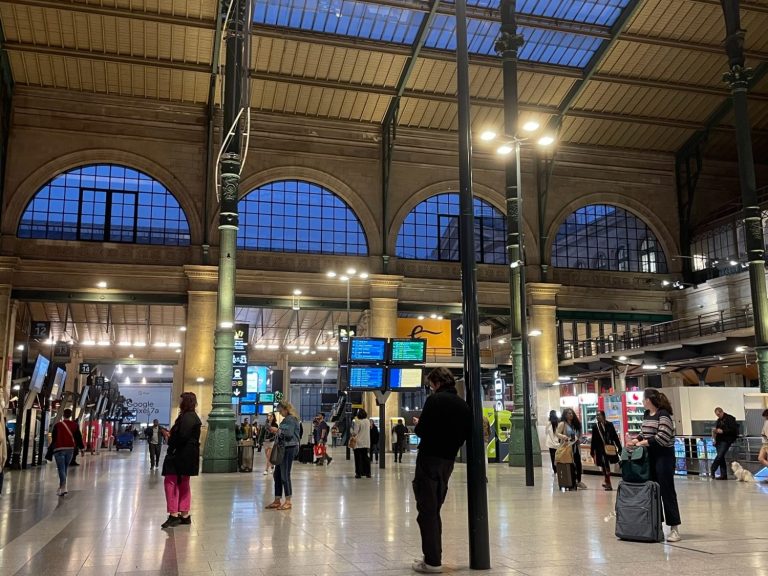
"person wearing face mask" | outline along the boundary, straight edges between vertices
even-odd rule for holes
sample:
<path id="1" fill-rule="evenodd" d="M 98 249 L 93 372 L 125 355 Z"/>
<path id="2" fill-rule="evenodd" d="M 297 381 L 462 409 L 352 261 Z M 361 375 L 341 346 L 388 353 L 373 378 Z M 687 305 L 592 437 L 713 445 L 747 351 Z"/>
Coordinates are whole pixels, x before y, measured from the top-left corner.
<path id="1" fill-rule="evenodd" d="M 413 561 L 412 570 L 421 573 L 442 573 L 441 557 L 442 553 L 441 543 L 442 527 L 440 511 L 447 494 L 448 485 L 457 453 L 469 436 L 472 418 L 469 406 L 457 393 L 455 380 L 450 371 L 444 368 L 436 368 L 427 375 L 427 383 L 432 392 L 427 398 L 414 431 L 420 438 L 413 487 L 418 511 L 417 522 L 421 532 L 423 559 Z"/>

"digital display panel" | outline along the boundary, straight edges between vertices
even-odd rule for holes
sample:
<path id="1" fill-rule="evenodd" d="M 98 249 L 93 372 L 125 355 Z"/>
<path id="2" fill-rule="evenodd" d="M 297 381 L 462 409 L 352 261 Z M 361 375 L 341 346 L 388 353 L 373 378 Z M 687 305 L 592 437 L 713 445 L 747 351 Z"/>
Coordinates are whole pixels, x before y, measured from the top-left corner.
<path id="1" fill-rule="evenodd" d="M 246 389 L 247 393 L 264 393 L 268 391 L 268 367 L 265 366 L 247 365 L 246 380 Z"/>
<path id="2" fill-rule="evenodd" d="M 241 403 L 249 403 L 253 404 L 257 403 L 258 399 L 258 394 L 254 393 L 248 393 L 240 399 Z"/>
<path id="3" fill-rule="evenodd" d="M 240 408 L 240 414 L 246 415 L 247 414 L 256 414 L 256 405 L 252 404 L 243 404 Z"/>
<path id="4" fill-rule="evenodd" d="M 389 361 L 392 363 L 423 363 L 426 359 L 426 339 L 392 339 L 390 345 L 390 356 Z"/>
<path id="5" fill-rule="evenodd" d="M 421 368 L 408 368 L 392 367 L 389 371 L 389 388 L 393 390 L 408 389 L 417 389 L 421 387 L 423 382 L 423 374 Z"/>
<path id="6" fill-rule="evenodd" d="M 349 361 L 353 363 L 367 363 L 384 362 L 386 358 L 386 339 L 380 338 L 353 338 L 350 340 L 349 355 Z"/>
<path id="7" fill-rule="evenodd" d="M 50 363 L 48 359 L 39 354 L 37 358 L 33 374 L 32 374 L 29 385 L 29 390 L 35 393 L 39 393 L 42 389 L 48 369 Z"/>
<path id="8" fill-rule="evenodd" d="M 271 405 L 274 404 L 274 393 L 262 393 L 258 394 L 258 403 L 261 404 L 267 404 Z"/>
<path id="9" fill-rule="evenodd" d="M 349 387 L 354 390 L 382 390 L 385 383 L 385 371 L 384 367 L 372 366 L 351 366 L 349 369 Z"/>
<path id="10" fill-rule="evenodd" d="M 258 414 L 262 415 L 266 415 L 271 413 L 275 411 L 273 405 L 269 404 L 265 404 L 263 405 L 259 405 L 258 408 Z"/>

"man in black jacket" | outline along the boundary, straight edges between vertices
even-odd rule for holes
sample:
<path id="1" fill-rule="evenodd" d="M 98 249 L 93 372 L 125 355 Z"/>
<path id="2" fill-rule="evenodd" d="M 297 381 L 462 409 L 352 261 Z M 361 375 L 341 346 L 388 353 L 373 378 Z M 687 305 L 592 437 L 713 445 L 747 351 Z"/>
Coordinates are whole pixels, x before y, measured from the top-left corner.
<path id="1" fill-rule="evenodd" d="M 424 558 L 413 562 L 412 568 L 419 573 L 442 573 L 441 556 L 441 543 L 442 527 L 440 511 L 446 496 L 449 482 L 457 452 L 468 438 L 471 427 L 471 412 L 469 406 L 457 393 L 455 380 L 450 371 L 444 368 L 434 368 L 427 377 L 427 385 L 433 392 L 427 399 L 414 431 L 420 438 L 413 486 L 418 512 L 417 521 L 420 528 Z"/>
<path id="2" fill-rule="evenodd" d="M 735 417 L 724 412 L 723 408 L 717 407 L 714 412 L 718 418 L 713 431 L 717 450 L 717 455 L 712 464 L 711 471 L 711 477 L 715 479 L 715 473 L 718 468 L 720 469 L 720 476 L 716 479 L 723 480 L 727 480 L 727 476 L 726 455 L 733 442 L 737 439 L 739 432 L 739 427 Z"/>

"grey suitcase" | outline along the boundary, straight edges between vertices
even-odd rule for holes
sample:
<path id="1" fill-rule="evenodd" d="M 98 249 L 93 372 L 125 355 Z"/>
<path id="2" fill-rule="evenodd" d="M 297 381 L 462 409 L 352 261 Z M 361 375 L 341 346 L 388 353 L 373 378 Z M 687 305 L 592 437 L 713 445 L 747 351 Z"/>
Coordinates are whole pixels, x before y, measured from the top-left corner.
<path id="1" fill-rule="evenodd" d="M 616 515 L 616 523 L 615 536 L 623 540 L 642 542 L 664 542 L 662 523 L 663 517 L 662 506 L 659 483 L 651 481 L 641 483 L 621 482 L 618 487 L 615 509 Z"/>

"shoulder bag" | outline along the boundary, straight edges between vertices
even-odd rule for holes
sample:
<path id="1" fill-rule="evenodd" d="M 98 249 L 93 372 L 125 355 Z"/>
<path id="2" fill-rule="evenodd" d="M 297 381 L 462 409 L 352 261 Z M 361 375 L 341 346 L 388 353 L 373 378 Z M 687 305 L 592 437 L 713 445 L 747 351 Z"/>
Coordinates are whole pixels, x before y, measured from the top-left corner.
<path id="1" fill-rule="evenodd" d="M 280 465 L 284 459 L 285 451 L 285 447 L 284 442 L 278 435 L 272 448 L 270 455 L 270 463 L 274 466 Z"/>
<path id="2" fill-rule="evenodd" d="M 573 464 L 574 462 L 573 443 L 565 441 L 557 449 L 555 453 L 555 462 L 565 464 Z"/>
<path id="3" fill-rule="evenodd" d="M 609 457 L 615 457 L 618 455 L 618 451 L 617 447 L 613 444 L 608 444 L 606 441 L 605 436 L 602 429 L 598 423 L 597 427 L 598 431 L 603 443 L 604 451 L 605 455 Z"/>

